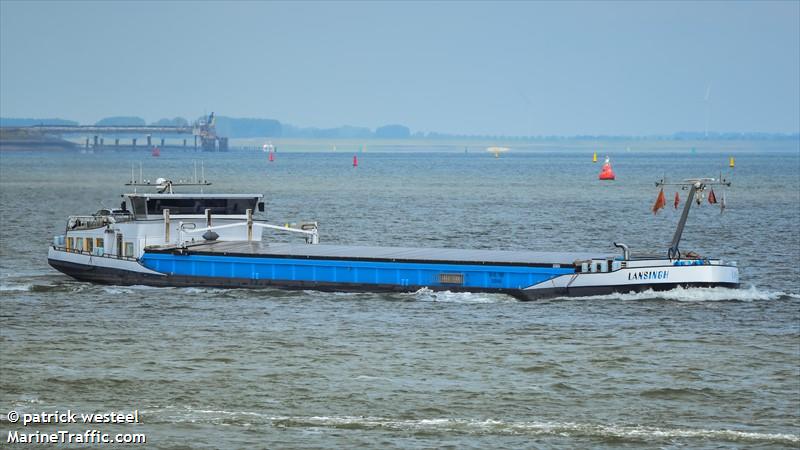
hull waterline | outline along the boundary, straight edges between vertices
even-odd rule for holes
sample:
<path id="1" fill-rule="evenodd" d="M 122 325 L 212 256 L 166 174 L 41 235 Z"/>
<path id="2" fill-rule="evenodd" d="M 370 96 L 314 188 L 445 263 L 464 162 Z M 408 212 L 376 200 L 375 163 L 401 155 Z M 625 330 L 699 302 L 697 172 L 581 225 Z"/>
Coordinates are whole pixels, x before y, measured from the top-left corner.
<path id="1" fill-rule="evenodd" d="M 174 273 L 163 273 L 151 270 L 135 260 L 121 260 L 78 254 L 51 249 L 48 261 L 53 268 L 77 280 L 108 285 L 142 285 L 158 287 L 195 287 L 256 289 L 275 288 L 293 290 L 313 290 L 329 292 L 361 292 L 392 293 L 413 292 L 423 289 L 439 291 L 505 294 L 521 300 L 531 300 L 556 297 L 577 297 L 648 291 L 664 291 L 677 288 L 706 287 L 738 288 L 738 270 L 732 266 L 690 267 L 674 266 L 666 270 L 674 271 L 670 275 L 681 281 L 656 280 L 644 282 L 619 283 L 619 279 L 629 278 L 622 272 L 602 274 L 576 274 L 555 276 L 546 281 L 529 286 L 518 288 L 479 286 L 461 286 L 455 285 L 377 282 L 373 283 L 303 279 L 257 278 L 252 277 L 193 275 Z M 557 286 L 562 278 L 571 280 L 571 285 Z M 642 270 L 630 269 L 634 273 L 642 273 Z M 292 261 L 284 261 L 286 266 Z"/>

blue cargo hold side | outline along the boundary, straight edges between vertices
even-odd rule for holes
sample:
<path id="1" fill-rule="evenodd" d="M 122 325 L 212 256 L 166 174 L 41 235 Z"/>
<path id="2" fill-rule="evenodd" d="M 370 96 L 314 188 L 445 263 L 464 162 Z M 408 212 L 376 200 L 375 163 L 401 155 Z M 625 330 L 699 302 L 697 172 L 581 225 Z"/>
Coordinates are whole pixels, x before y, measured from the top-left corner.
<path id="1" fill-rule="evenodd" d="M 319 283 L 375 284 L 400 286 L 463 287 L 490 289 L 521 289 L 564 274 L 575 273 L 572 268 L 496 264 L 492 265 L 407 262 L 385 262 L 358 260 L 297 259 L 287 258 L 251 257 L 220 255 L 182 255 L 170 253 L 145 253 L 140 262 L 147 268 L 170 275 L 210 278 L 229 278 Z M 463 283 L 440 283 L 441 274 L 463 276 Z"/>

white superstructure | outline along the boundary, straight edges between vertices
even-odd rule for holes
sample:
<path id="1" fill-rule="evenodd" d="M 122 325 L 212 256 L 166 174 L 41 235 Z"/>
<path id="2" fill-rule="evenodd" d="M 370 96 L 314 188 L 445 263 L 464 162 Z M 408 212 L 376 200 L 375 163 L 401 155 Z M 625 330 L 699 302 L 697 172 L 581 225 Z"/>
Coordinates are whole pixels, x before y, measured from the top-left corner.
<path id="1" fill-rule="evenodd" d="M 64 234 L 56 236 L 49 255 L 50 259 L 72 261 L 82 255 L 132 261 L 138 260 L 147 248 L 185 246 L 193 243 L 219 240 L 226 241 L 261 241 L 263 229 L 268 228 L 304 234 L 309 244 L 318 242 L 316 223 L 302 224 L 300 229 L 267 224 L 255 218 L 254 214 L 264 211 L 263 194 L 211 194 L 202 192 L 189 194 L 173 193 L 173 186 L 210 186 L 209 182 L 177 183 L 159 177 L 155 183 L 131 181 L 127 186 L 156 188 L 157 192 L 133 192 L 120 195 L 123 199 L 119 209 L 102 209 L 91 215 L 75 215 L 68 218 Z M 113 266 L 120 263 L 105 262 Z"/>

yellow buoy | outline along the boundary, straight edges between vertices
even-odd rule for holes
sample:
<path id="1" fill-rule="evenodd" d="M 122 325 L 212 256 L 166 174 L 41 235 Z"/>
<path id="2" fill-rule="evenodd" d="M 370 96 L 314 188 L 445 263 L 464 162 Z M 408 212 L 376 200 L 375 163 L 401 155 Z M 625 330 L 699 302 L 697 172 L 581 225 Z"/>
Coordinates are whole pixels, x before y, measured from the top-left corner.
<path id="1" fill-rule="evenodd" d="M 592 162 L 595 163 L 597 162 L 597 154 L 598 153 L 594 152 Z"/>
<path id="2" fill-rule="evenodd" d="M 730 157 L 729 167 L 732 168 L 735 166 L 735 162 L 734 157 Z"/>
<path id="3" fill-rule="evenodd" d="M 499 154 L 507 152 L 511 149 L 504 147 L 498 147 L 494 146 L 492 147 L 488 147 L 486 150 L 489 152 L 494 154 L 495 158 L 499 158 Z"/>

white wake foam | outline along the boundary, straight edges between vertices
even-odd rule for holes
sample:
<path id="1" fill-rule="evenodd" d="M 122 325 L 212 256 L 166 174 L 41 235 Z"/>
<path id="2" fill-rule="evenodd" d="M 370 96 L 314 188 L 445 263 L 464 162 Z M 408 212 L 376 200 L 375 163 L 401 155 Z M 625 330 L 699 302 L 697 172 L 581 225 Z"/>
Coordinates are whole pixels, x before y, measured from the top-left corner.
<path id="1" fill-rule="evenodd" d="M 206 287 L 177 287 L 173 289 L 177 289 L 184 293 L 191 294 L 211 294 L 216 295 L 225 293 L 231 291 L 231 289 L 227 289 Z"/>
<path id="2" fill-rule="evenodd" d="M 718 287 L 710 288 L 685 288 L 679 287 L 666 291 L 657 291 L 649 290 L 640 292 L 620 293 L 582 297 L 579 299 L 588 300 L 621 300 L 630 301 L 659 299 L 686 302 L 742 301 L 746 302 L 761 301 L 772 301 L 783 297 L 800 298 L 800 294 L 789 293 L 778 291 L 763 291 L 754 286 L 748 288 L 734 289 Z M 559 297 L 559 299 L 567 299 L 574 300 L 574 297 Z"/>
<path id="3" fill-rule="evenodd" d="M 131 294 L 134 292 L 132 289 L 115 286 L 105 286 L 100 289 L 109 294 L 115 295 L 126 294 Z"/>
<path id="4" fill-rule="evenodd" d="M 434 419 L 398 420 L 383 418 L 357 417 L 329 417 L 322 416 L 305 418 L 297 417 L 272 417 L 272 421 L 284 426 L 351 427 L 355 426 L 367 429 L 382 429 L 396 431 L 437 432 L 450 432 L 470 434 L 556 435 L 563 436 L 612 437 L 622 439 L 638 439 L 643 440 L 656 439 L 695 438 L 737 442 L 742 441 L 758 442 L 763 441 L 788 444 L 800 443 L 800 436 L 794 434 L 778 433 L 763 433 L 721 429 L 717 430 L 703 429 L 675 429 L 655 427 L 637 426 L 598 425 L 567 422 L 511 422 L 496 420 L 446 419 L 442 418 Z"/>
<path id="5" fill-rule="evenodd" d="M 428 288 L 422 288 L 412 293 L 404 294 L 410 296 L 416 301 L 429 302 L 458 303 L 471 303 L 475 304 L 514 301 L 513 298 L 503 294 L 492 294 L 464 292 L 438 291 L 434 291 Z"/>
<path id="6" fill-rule="evenodd" d="M 800 435 L 787 433 L 767 433 L 726 429 L 703 429 L 675 428 L 629 425 L 609 425 L 568 422 L 524 421 L 514 421 L 447 418 L 413 419 L 395 419 L 380 417 L 346 416 L 276 416 L 248 411 L 209 410 L 186 408 L 175 412 L 181 412 L 181 419 L 193 422 L 214 422 L 222 420 L 233 420 L 243 422 L 265 422 L 279 428 L 334 428 L 431 433 L 446 433 L 476 435 L 488 435 L 567 436 L 651 441 L 681 438 L 686 439 L 699 439 L 729 442 L 762 442 L 793 446 L 800 443 Z M 158 411 L 147 411 L 154 414 Z"/>
<path id="7" fill-rule="evenodd" d="M 5 292 L 15 292 L 13 291 L 21 292 L 25 292 L 30 291 L 33 287 L 33 283 L 16 283 L 12 282 L 8 283 L 4 282 L 5 283 L 0 283 L 0 291 Z"/>

